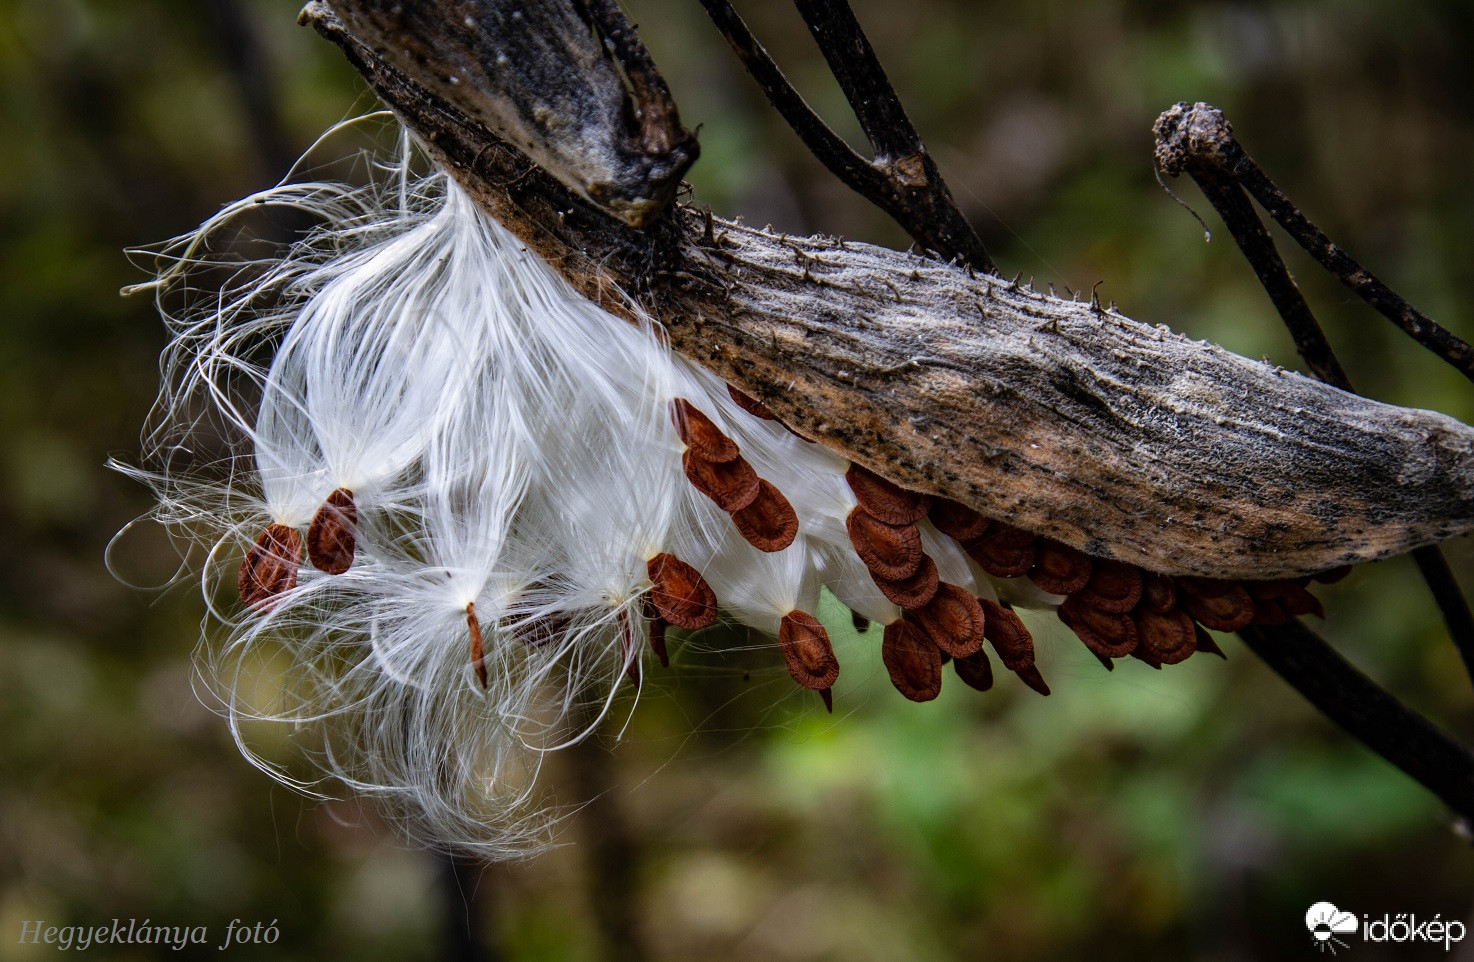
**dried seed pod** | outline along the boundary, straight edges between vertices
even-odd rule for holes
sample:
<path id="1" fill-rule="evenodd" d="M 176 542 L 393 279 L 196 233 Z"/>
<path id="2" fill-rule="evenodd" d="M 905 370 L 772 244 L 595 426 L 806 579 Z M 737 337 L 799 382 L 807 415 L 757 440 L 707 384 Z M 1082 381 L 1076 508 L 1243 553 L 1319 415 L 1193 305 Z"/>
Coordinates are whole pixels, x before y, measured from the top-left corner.
<path id="1" fill-rule="evenodd" d="M 682 464 L 686 477 L 696 489 L 708 497 L 722 510 L 730 513 L 747 507 L 758 497 L 760 490 L 760 480 L 756 472 L 741 455 L 727 462 L 712 462 L 698 456 L 694 450 L 689 449 L 682 453 Z"/>
<path id="2" fill-rule="evenodd" d="M 1140 605 L 1148 610 L 1159 613 L 1165 613 L 1177 608 L 1177 592 L 1172 578 L 1164 575 L 1142 571 L 1142 595 Z"/>
<path id="3" fill-rule="evenodd" d="M 1179 604 L 1189 615 L 1209 629 L 1221 631 L 1237 631 L 1251 623 L 1254 616 L 1254 603 L 1247 590 L 1238 582 L 1192 577 L 1180 577 L 1176 579 L 1179 589 Z"/>
<path id="4" fill-rule="evenodd" d="M 820 622 L 810 614 L 796 610 L 784 615 L 779 628 L 779 644 L 789 673 L 796 683 L 811 690 L 823 691 L 832 687 L 839 672 L 839 664 L 826 630 Z"/>
<path id="5" fill-rule="evenodd" d="M 730 385 L 726 387 L 731 398 L 738 406 L 751 415 L 764 420 L 776 420 L 776 416 L 764 405 L 760 402 Z"/>
<path id="6" fill-rule="evenodd" d="M 914 524 L 890 525 L 876 518 L 861 506 L 856 506 L 846 518 L 846 526 L 853 547 L 873 576 L 890 580 L 906 579 L 915 574 L 924 555 L 920 533 Z"/>
<path id="7" fill-rule="evenodd" d="M 760 479 L 758 495 L 750 504 L 732 513 L 731 517 L 739 532 L 749 544 L 761 551 L 768 552 L 780 551 L 790 546 L 798 533 L 799 525 L 796 513 L 788 500 L 777 487 L 768 481 Z"/>
<path id="8" fill-rule="evenodd" d="M 993 685 L 993 675 L 991 663 L 985 651 L 981 649 L 966 657 L 954 659 L 952 663 L 955 672 L 962 681 L 970 687 L 978 691 L 988 691 Z"/>
<path id="9" fill-rule="evenodd" d="M 1058 616 L 1081 640 L 1090 650 L 1103 657 L 1115 658 L 1127 656 L 1137 647 L 1139 636 L 1136 625 L 1128 614 L 1102 611 L 1084 602 L 1076 595 L 1066 599 L 1058 611 Z"/>
<path id="10" fill-rule="evenodd" d="M 1035 652 L 1032 638 L 1026 626 L 1014 610 L 988 599 L 977 599 L 984 614 L 984 638 L 993 645 L 1006 669 L 1015 672 L 1034 663 Z"/>
<path id="11" fill-rule="evenodd" d="M 872 574 L 872 579 L 885 597 L 892 603 L 906 610 L 918 609 L 932 601 L 936 595 L 940 584 L 938 569 L 933 559 L 923 553 L 922 559 L 915 573 L 908 578 L 896 580 L 885 579 Z"/>
<path id="12" fill-rule="evenodd" d="M 488 674 L 485 664 L 483 635 L 479 620 L 475 613 L 474 602 L 466 604 L 466 619 L 468 627 L 470 643 L 470 656 L 471 664 L 483 689 L 488 688 Z"/>
<path id="13" fill-rule="evenodd" d="M 957 502 L 945 498 L 933 497 L 928 516 L 934 527 L 940 532 L 961 543 L 973 540 L 985 534 L 992 523 L 974 510 Z"/>
<path id="14" fill-rule="evenodd" d="M 1141 599 L 1143 591 L 1142 571 L 1134 566 L 1117 561 L 1102 559 L 1096 561 L 1093 573 L 1087 586 L 1075 595 L 1080 601 L 1099 611 L 1114 614 L 1123 614 L 1131 611 Z"/>
<path id="15" fill-rule="evenodd" d="M 296 584 L 302 549 L 301 538 L 296 530 L 282 524 L 272 523 L 262 531 L 242 561 L 238 575 L 238 592 L 244 604 L 261 611 L 269 610 L 283 594 L 292 590 Z"/>
<path id="16" fill-rule="evenodd" d="M 939 650 L 955 658 L 963 658 L 981 649 L 985 634 L 985 614 L 977 599 L 960 587 L 943 582 L 929 603 L 915 611 L 907 612 L 905 617 L 913 622 Z"/>
<path id="17" fill-rule="evenodd" d="M 686 399 L 678 398 L 671 402 L 671 416 L 681 440 L 699 457 L 710 462 L 720 463 L 735 460 L 740 452 L 737 444 L 725 435 L 709 418 Z"/>
<path id="18" fill-rule="evenodd" d="M 894 686 L 901 694 L 912 701 L 925 702 L 937 698 L 941 685 L 941 653 L 915 626 L 903 619 L 886 626 L 882 647 L 882 659 Z"/>
<path id="19" fill-rule="evenodd" d="M 1138 645 L 1133 653 L 1139 656 L 1147 656 L 1157 664 L 1176 664 L 1190 657 L 1196 651 L 1196 625 L 1186 613 L 1179 610 L 1163 613 L 1147 610 L 1137 612 L 1134 617 L 1139 639 Z"/>
<path id="20" fill-rule="evenodd" d="M 856 464 L 851 464 L 846 474 L 846 480 L 860 505 L 876 518 L 890 525 L 904 525 L 913 524 L 927 516 L 932 499 L 927 495 L 907 490 Z"/>
<path id="21" fill-rule="evenodd" d="M 1040 538 L 1034 566 L 1028 574 L 1029 579 L 1042 590 L 1053 594 L 1069 595 L 1084 589 L 1091 579 L 1093 568 L 1092 559 L 1081 551 L 1049 538 Z"/>
<path id="22" fill-rule="evenodd" d="M 1003 578 L 1019 577 L 1027 573 L 1036 560 L 1039 538 L 1032 534 L 999 522 L 994 522 L 984 535 L 963 545 L 970 557 L 991 576 Z"/>
<path id="23" fill-rule="evenodd" d="M 647 573 L 652 586 L 650 601 L 658 614 L 671 624 L 689 630 L 697 630 L 713 624 L 717 617 L 717 600 L 712 588 L 695 568 L 668 553 L 659 553 L 647 562 Z"/>
<path id="24" fill-rule="evenodd" d="M 351 566 L 355 555 L 358 514 L 353 494 L 349 489 L 341 487 L 334 490 L 316 511 L 307 531 L 306 543 L 307 555 L 313 566 L 326 573 L 336 575 L 346 572 Z"/>

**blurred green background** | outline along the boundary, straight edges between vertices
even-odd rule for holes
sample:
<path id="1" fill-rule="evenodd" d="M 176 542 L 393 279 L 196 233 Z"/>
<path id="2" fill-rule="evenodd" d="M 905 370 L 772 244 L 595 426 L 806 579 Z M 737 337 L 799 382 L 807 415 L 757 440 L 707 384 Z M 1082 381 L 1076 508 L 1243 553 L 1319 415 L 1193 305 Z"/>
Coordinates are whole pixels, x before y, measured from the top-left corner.
<path id="1" fill-rule="evenodd" d="M 1439 803 L 1323 720 L 1231 637 L 1227 663 L 1204 657 L 1159 673 L 1131 662 L 1109 675 L 1052 617 L 1031 619 L 1054 695 L 1042 700 L 1009 677 L 984 696 L 951 683 L 935 703 L 914 706 L 889 689 L 874 637 L 835 632 L 845 668 L 833 717 L 793 690 L 776 657 L 678 654 L 635 710 L 624 737 L 558 755 L 547 782 L 564 804 L 601 791 L 599 803 L 569 818 L 561 847 L 531 862 L 491 867 L 475 878 L 484 938 L 512 959 L 1308 959 L 1305 908 L 1323 899 L 1357 913 L 1474 914 L 1474 860 Z M 277 922 L 279 942 L 232 952 L 257 958 L 433 959 L 443 950 L 444 870 L 352 804 L 302 800 L 249 767 L 192 692 L 190 656 L 203 606 L 189 585 L 162 594 L 121 585 L 103 566 L 108 539 L 149 507 L 144 491 L 102 468 L 108 455 L 129 457 L 155 390 L 162 329 L 146 298 L 117 295 L 143 276 L 122 251 L 188 230 L 222 204 L 275 181 L 326 125 L 373 105 L 337 51 L 296 25 L 294 0 L 0 0 L 0 97 L 12 131 L 0 156 L 0 540 L 0 958 L 48 958 L 55 948 L 15 944 L 22 920 L 91 925 L 117 917 L 210 927 L 213 943 L 191 951 L 92 949 L 95 958 L 211 957 L 228 921 Z M 1474 336 L 1474 62 L 1466 52 L 1474 11 L 1468 2 L 1064 3 L 857 0 L 855 7 L 956 194 L 1005 270 L 1116 300 L 1127 313 L 1295 367 L 1291 344 L 1225 233 L 1205 246 L 1201 228 L 1156 185 L 1150 164 L 1152 120 L 1175 100 L 1207 100 L 1225 109 L 1246 147 L 1321 226 L 1408 297 L 1465 337 Z M 901 234 L 825 174 L 769 110 L 692 0 L 629 3 L 704 152 L 691 177 L 698 201 L 753 222 L 905 245 Z M 1474 736 L 1472 688 L 1409 561 L 1373 565 L 1327 591 L 1327 637 L 1399 696 L 1467 739 Z M 1290 261 L 1364 392 L 1474 420 L 1474 392 L 1300 258 Z M 746 3 L 753 25 L 816 105 L 845 133 L 856 132 L 796 16 L 782 3 Z M 144 529 L 119 543 L 114 564 L 132 582 L 163 584 L 176 563 L 162 539 Z M 1354 958 L 1416 958 L 1415 949 L 1356 944 Z M 1467 584 L 1474 558 L 1462 541 L 1448 551 Z M 1182 197 L 1208 217 L 1203 199 L 1182 184 Z"/>

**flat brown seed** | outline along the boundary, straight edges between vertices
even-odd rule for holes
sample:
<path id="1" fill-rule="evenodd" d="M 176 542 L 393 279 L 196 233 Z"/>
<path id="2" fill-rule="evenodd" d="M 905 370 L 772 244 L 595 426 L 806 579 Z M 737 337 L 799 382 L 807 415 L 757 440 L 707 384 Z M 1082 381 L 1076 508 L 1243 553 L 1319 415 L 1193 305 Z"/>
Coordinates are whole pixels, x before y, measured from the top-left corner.
<path id="1" fill-rule="evenodd" d="M 469 631 L 471 664 L 483 689 L 488 688 L 488 673 L 485 665 L 483 633 L 474 609 L 474 603 L 468 603 L 466 607 L 466 619 Z"/>
<path id="2" fill-rule="evenodd" d="M 860 505 L 876 518 L 890 525 L 902 525 L 913 524 L 927 516 L 931 501 L 928 495 L 907 490 L 856 464 L 851 464 L 846 474 L 846 480 Z"/>
<path id="3" fill-rule="evenodd" d="M 942 583 L 931 601 L 921 609 L 907 613 L 906 618 L 912 620 L 938 649 L 954 658 L 964 658 L 981 649 L 985 635 L 985 614 L 977 599 L 960 587 L 949 583 Z"/>
<path id="4" fill-rule="evenodd" d="M 693 567 L 668 553 L 659 553 L 647 562 L 647 574 L 652 585 L 650 600 L 657 613 L 672 625 L 688 630 L 696 630 L 710 626 L 717 619 L 717 601 L 714 592 L 701 574 Z"/>
<path id="5" fill-rule="evenodd" d="M 1018 577 L 1027 573 L 1033 565 L 1037 556 L 1039 537 L 1000 522 L 994 522 L 984 535 L 963 545 L 969 556 L 991 576 L 1005 578 Z"/>
<path id="6" fill-rule="evenodd" d="M 694 450 L 688 449 L 682 455 L 682 465 L 687 478 L 695 488 L 708 497 L 722 510 L 730 513 L 746 507 L 756 499 L 760 491 L 760 480 L 756 472 L 742 456 L 726 462 L 712 462 L 698 456 Z"/>
<path id="7" fill-rule="evenodd" d="M 1195 626 L 1196 652 L 1204 652 L 1216 655 L 1226 661 L 1226 654 L 1207 631 L 1200 625 Z"/>
<path id="8" fill-rule="evenodd" d="M 1326 618 L 1322 602 L 1308 590 L 1297 583 L 1291 582 L 1285 595 L 1279 600 L 1287 614 L 1295 616 L 1309 614 L 1313 614 L 1322 619 Z"/>
<path id="9" fill-rule="evenodd" d="M 678 398 L 671 402 L 671 416 L 682 441 L 701 458 L 713 462 L 727 462 L 736 459 L 740 453 L 738 445 L 724 434 L 707 416 L 684 398 Z"/>
<path id="10" fill-rule="evenodd" d="M 1016 670 L 1015 674 L 1034 691 L 1043 696 L 1047 696 L 1051 693 L 1049 688 L 1038 669 L 1035 665 L 1031 664 L 1023 668 Z"/>
<path id="11" fill-rule="evenodd" d="M 1196 651 L 1196 625 L 1188 615 L 1180 610 L 1164 613 L 1145 611 L 1138 612 L 1134 618 L 1140 640 L 1135 652 L 1139 654 L 1149 654 L 1156 663 L 1165 665 L 1176 664 L 1190 657 Z"/>
<path id="12" fill-rule="evenodd" d="M 973 509 L 952 500 L 937 497 L 933 497 L 928 516 L 934 527 L 940 532 L 959 542 L 971 541 L 988 532 L 991 522 Z"/>
<path id="13" fill-rule="evenodd" d="M 818 620 L 808 613 L 795 610 L 784 616 L 779 626 L 779 644 L 789 673 L 796 683 L 811 690 L 826 691 L 832 687 L 839 672 L 839 664 L 826 630 Z"/>
<path id="14" fill-rule="evenodd" d="M 980 649 L 971 655 L 953 660 L 954 671 L 965 684 L 978 691 L 988 691 L 993 685 L 993 674 L 990 660 L 984 650 Z"/>
<path id="15" fill-rule="evenodd" d="M 1277 627 L 1287 623 L 1289 616 L 1281 601 L 1271 599 L 1256 602 L 1253 618 L 1250 624 L 1268 627 Z"/>
<path id="16" fill-rule="evenodd" d="M 644 598 L 643 613 L 647 622 L 649 643 L 652 650 L 656 655 L 663 668 L 669 668 L 669 658 L 666 643 L 666 631 L 668 624 L 655 608 L 648 595 Z"/>
<path id="17" fill-rule="evenodd" d="M 936 595 L 940 584 L 938 570 L 934 560 L 924 554 L 915 574 L 908 578 L 894 581 L 878 577 L 872 573 L 873 580 L 884 596 L 892 603 L 906 610 L 918 609 L 928 604 Z"/>
<path id="18" fill-rule="evenodd" d="M 1182 590 L 1179 595 L 1179 606 L 1207 628 L 1219 631 L 1237 631 L 1251 623 L 1254 617 L 1255 605 L 1247 590 L 1237 582 L 1181 577 L 1176 580 Z"/>
<path id="19" fill-rule="evenodd" d="M 640 658 L 635 639 L 634 627 L 627 611 L 621 607 L 617 615 L 619 630 L 620 654 L 631 682 L 638 686 L 641 680 Z"/>
<path id="20" fill-rule="evenodd" d="M 306 543 L 307 555 L 313 566 L 326 573 L 336 575 L 346 572 L 351 566 L 355 555 L 358 514 L 352 491 L 341 487 L 334 490 L 316 511 L 307 531 Z"/>
<path id="21" fill-rule="evenodd" d="M 916 573 L 924 553 L 920 533 L 914 524 L 890 525 L 874 517 L 862 506 L 856 506 L 846 517 L 846 526 L 851 542 L 861 560 L 875 577 L 891 580 L 903 580 Z"/>
<path id="22" fill-rule="evenodd" d="M 1352 569 L 1350 565 L 1345 565 L 1315 574 L 1311 577 L 1317 582 L 1325 584 L 1330 584 L 1338 582 L 1346 577 L 1350 574 Z"/>
<path id="23" fill-rule="evenodd" d="M 767 407 L 757 400 L 728 384 L 727 389 L 731 398 L 738 406 L 751 415 L 764 420 L 776 420 L 775 416 Z"/>
<path id="24" fill-rule="evenodd" d="M 867 632 L 870 626 L 870 622 L 868 618 L 856 611 L 851 610 L 852 625 L 857 632 L 862 633 Z"/>
<path id="25" fill-rule="evenodd" d="M 1131 611 L 1141 599 L 1143 591 L 1142 570 L 1136 567 L 1119 561 L 1100 559 L 1094 563 L 1094 571 L 1088 584 L 1075 597 L 1097 610 L 1112 614 L 1123 614 Z"/>
<path id="26" fill-rule="evenodd" d="M 1091 558 L 1081 551 L 1049 538 L 1040 538 L 1034 566 L 1028 573 L 1029 579 L 1042 590 L 1053 594 L 1070 595 L 1083 589 L 1091 579 L 1093 568 Z"/>
<path id="27" fill-rule="evenodd" d="M 731 517 L 740 534 L 754 547 L 765 552 L 778 552 L 790 546 L 798 533 L 799 524 L 796 513 L 788 500 L 777 487 L 767 480 L 759 479 L 759 494 L 750 504 L 732 513 Z"/>
<path id="28" fill-rule="evenodd" d="M 998 654 L 1006 669 L 1015 672 L 1034 664 L 1035 652 L 1033 641 L 1027 627 L 1015 611 L 989 599 L 977 599 L 984 614 L 984 636 Z"/>
<path id="29" fill-rule="evenodd" d="M 1081 601 L 1078 595 L 1066 599 L 1058 611 L 1059 617 L 1091 651 L 1102 657 L 1116 658 L 1128 655 L 1138 646 L 1139 634 L 1135 624 L 1129 615 L 1102 611 Z"/>
<path id="30" fill-rule="evenodd" d="M 942 676 L 941 652 L 913 625 L 903 619 L 886 626 L 882 646 L 882 659 L 894 687 L 905 697 L 915 702 L 925 702 L 936 698 L 940 691 Z"/>
<path id="31" fill-rule="evenodd" d="M 818 692 L 828 713 L 832 714 L 833 710 L 833 697 L 831 689 L 825 688 Z"/>
<path id="32" fill-rule="evenodd" d="M 1160 613 L 1166 613 L 1177 607 L 1177 592 L 1172 578 L 1163 575 L 1142 571 L 1142 597 L 1139 604 L 1148 610 Z"/>
<path id="33" fill-rule="evenodd" d="M 273 522 L 265 528 L 248 551 L 241 564 L 238 575 L 238 590 L 244 604 L 261 611 L 269 610 L 283 594 L 292 590 L 296 584 L 302 549 L 301 537 L 295 529 Z"/>

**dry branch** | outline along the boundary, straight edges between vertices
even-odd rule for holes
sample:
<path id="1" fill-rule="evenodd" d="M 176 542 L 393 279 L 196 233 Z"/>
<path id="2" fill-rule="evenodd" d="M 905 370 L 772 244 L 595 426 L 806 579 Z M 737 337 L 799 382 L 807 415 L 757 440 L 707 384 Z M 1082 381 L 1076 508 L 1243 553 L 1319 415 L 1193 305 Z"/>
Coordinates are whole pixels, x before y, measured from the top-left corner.
<path id="1" fill-rule="evenodd" d="M 578 290 L 620 313 L 631 296 L 662 324 L 674 348 L 765 403 L 792 429 L 909 488 L 954 498 L 988 515 L 1085 550 L 1164 573 L 1259 579 L 1301 574 L 1400 553 L 1474 528 L 1474 430 L 1443 415 L 1380 404 L 1130 319 L 1098 305 L 1062 300 L 920 256 L 820 237 L 786 237 L 729 223 L 690 209 L 672 209 L 639 230 L 611 218 L 540 169 L 481 119 L 504 94 L 503 79 L 468 71 L 447 100 L 444 81 L 424 58 L 380 55 L 385 51 L 430 49 L 450 63 L 475 55 L 460 32 L 427 27 L 436 17 L 493 4 L 440 1 L 400 5 L 367 0 L 313 0 L 302 17 L 339 46 L 431 154 L 488 211 L 561 271 Z M 550 2 L 523 8 L 550 11 L 564 4 Z M 545 76 L 546 63 L 522 68 Z"/>

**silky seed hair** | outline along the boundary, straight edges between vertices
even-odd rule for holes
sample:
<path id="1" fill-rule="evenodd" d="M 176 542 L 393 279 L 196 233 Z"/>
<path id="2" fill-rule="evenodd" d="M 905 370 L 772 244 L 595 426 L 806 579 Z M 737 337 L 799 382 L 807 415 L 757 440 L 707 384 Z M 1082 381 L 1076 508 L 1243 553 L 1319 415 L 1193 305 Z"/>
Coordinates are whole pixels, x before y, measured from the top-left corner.
<path id="1" fill-rule="evenodd" d="M 511 858 L 547 845 L 561 813 L 536 787 L 545 754 L 583 738 L 615 709 L 620 690 L 640 691 L 647 662 L 667 663 L 666 627 L 698 631 L 721 617 L 764 635 L 797 684 L 830 701 L 842 658 L 815 617 L 823 589 L 885 631 L 871 634 L 897 690 L 918 702 L 937 697 L 947 657 L 968 686 L 992 686 L 985 636 L 1007 670 L 1046 695 L 1027 630 L 1008 605 L 1055 608 L 1106 665 L 1129 654 L 1157 667 L 1215 647 L 1195 622 L 1220 629 L 1311 610 L 1315 599 L 1294 581 L 1255 588 L 1200 579 L 1149 579 L 982 517 L 962 505 L 906 491 L 787 430 L 764 405 L 671 352 L 654 323 L 632 302 L 618 318 L 581 296 L 441 173 L 416 174 L 407 136 L 364 188 L 326 182 L 285 183 L 236 203 L 158 250 L 153 293 L 170 334 L 140 464 L 116 466 L 152 487 L 159 503 L 150 515 L 184 545 L 203 549 L 200 583 L 207 611 L 198 663 L 203 690 L 225 716 L 245 757 L 272 776 L 305 792 L 370 796 L 414 840 Z M 264 210 L 319 224 L 282 254 L 240 257 L 251 217 Z M 297 758 L 259 747 L 261 726 L 287 726 Z"/>

